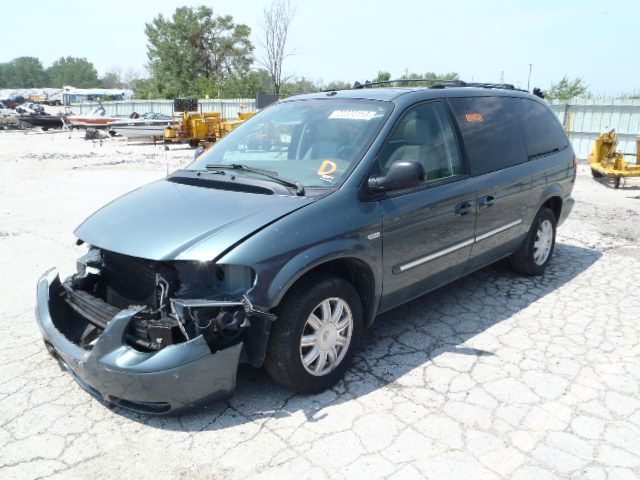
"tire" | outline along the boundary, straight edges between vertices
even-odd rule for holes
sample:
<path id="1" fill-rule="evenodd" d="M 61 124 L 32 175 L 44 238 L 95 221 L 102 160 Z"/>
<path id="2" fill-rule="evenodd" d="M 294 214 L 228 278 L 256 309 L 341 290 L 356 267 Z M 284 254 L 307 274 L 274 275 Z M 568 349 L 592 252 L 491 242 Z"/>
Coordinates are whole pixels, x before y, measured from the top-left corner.
<path id="1" fill-rule="evenodd" d="M 603 177 L 603 174 L 600 172 L 592 168 L 591 169 L 591 173 L 594 178 L 599 178 Z"/>
<path id="2" fill-rule="evenodd" d="M 292 288 L 280 305 L 277 312 L 277 319 L 272 325 L 265 361 L 265 367 L 270 376 L 277 382 L 299 393 L 318 393 L 334 385 L 342 378 L 352 361 L 363 332 L 362 306 L 358 293 L 350 283 L 338 277 L 325 274 L 313 274 L 303 279 Z M 317 319 L 322 320 L 323 314 L 322 304 L 328 300 L 331 313 L 336 313 L 338 300 L 344 302 L 341 318 L 332 325 L 346 323 L 348 314 L 351 313 L 351 326 L 343 328 L 339 333 L 327 324 L 323 324 L 322 335 L 310 326 L 311 316 L 314 312 Z M 308 340 L 315 337 L 320 343 L 302 347 L 303 333 Z M 313 357 L 312 351 L 314 347 L 319 353 L 315 360 L 307 366 L 303 363 L 303 356 L 308 359 Z M 313 374 L 309 372 L 317 368 L 324 355 L 327 371 L 320 370 Z M 331 347 L 333 340 L 340 336 L 343 343 L 350 332 L 349 340 L 342 348 L 336 343 Z M 332 357 L 338 361 L 332 366 Z"/>
<path id="3" fill-rule="evenodd" d="M 523 243 L 520 247 L 511 257 L 511 265 L 513 269 L 520 273 L 531 276 L 543 274 L 552 257 L 555 246 L 555 242 L 557 221 L 555 215 L 550 209 L 543 207 L 538 212 Z M 542 242 L 537 250 L 536 245 L 539 235 L 550 240 L 550 245 L 547 245 L 548 249 L 546 255 L 542 255 L 544 248 L 544 240 L 540 239 Z M 546 236 L 545 234 L 550 227 L 550 231 Z M 541 255 L 536 258 L 536 254 Z"/>

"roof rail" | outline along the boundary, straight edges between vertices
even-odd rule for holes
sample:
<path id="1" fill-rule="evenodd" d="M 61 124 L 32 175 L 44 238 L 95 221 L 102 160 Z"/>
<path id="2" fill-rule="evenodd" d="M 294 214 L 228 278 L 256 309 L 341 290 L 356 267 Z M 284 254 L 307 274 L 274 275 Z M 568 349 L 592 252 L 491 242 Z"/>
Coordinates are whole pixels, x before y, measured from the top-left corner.
<path id="1" fill-rule="evenodd" d="M 356 81 L 351 89 L 360 89 L 371 88 L 375 86 L 380 86 L 389 85 L 402 82 L 406 83 L 410 82 L 415 83 L 428 83 L 430 88 L 470 87 L 477 88 L 489 88 L 513 90 L 527 92 L 527 90 L 516 88 L 512 84 L 502 83 L 468 82 L 460 80 L 428 79 L 395 79 L 393 80 L 361 83 Z"/>
<path id="2" fill-rule="evenodd" d="M 365 83 L 355 82 L 352 88 L 357 89 L 370 88 L 374 86 L 387 85 L 403 82 L 424 83 L 428 83 L 432 84 L 436 83 L 441 84 L 452 84 L 458 86 L 463 86 L 466 82 L 459 80 L 452 80 L 430 79 L 395 79 L 393 80 L 382 81 L 372 82 L 366 81 Z"/>

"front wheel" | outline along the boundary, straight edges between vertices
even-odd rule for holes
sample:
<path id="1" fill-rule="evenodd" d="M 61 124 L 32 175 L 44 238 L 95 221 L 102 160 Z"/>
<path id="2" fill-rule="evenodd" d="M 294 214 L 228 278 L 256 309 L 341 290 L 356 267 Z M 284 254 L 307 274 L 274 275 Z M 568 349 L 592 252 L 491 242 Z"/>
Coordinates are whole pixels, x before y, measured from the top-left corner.
<path id="1" fill-rule="evenodd" d="M 362 304 L 355 288 L 348 282 L 338 277 L 322 274 L 308 276 L 291 289 L 278 309 L 278 317 L 271 330 L 265 364 L 267 371 L 275 381 L 301 393 L 315 393 L 329 388 L 340 380 L 350 365 L 362 334 Z"/>
<path id="2" fill-rule="evenodd" d="M 542 208 L 536 216 L 522 245 L 511 257 L 511 264 L 514 269 L 519 272 L 528 275 L 541 275 L 544 271 L 551 259 L 555 245 L 556 228 L 557 222 L 554 214 L 549 208 Z"/>

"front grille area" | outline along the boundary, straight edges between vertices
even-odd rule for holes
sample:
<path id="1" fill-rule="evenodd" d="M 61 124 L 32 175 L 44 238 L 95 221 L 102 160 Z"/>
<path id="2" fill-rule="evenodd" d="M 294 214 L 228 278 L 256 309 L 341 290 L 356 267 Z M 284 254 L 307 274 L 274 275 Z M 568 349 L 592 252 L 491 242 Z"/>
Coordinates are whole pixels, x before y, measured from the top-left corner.
<path id="1" fill-rule="evenodd" d="M 65 292 L 64 301 L 84 322 L 88 322 L 93 328 L 85 328 L 77 343 L 87 345 L 97 338 L 119 312 L 132 307 L 141 307 L 131 319 L 126 335 L 127 344 L 143 351 L 155 351 L 170 345 L 183 342 L 196 333 L 192 322 L 183 324 L 170 309 L 169 299 L 178 297 L 203 298 L 211 292 L 219 289 L 214 265 L 208 262 L 166 262 L 142 259 L 95 248 L 95 252 L 80 258 L 78 264 L 78 273 L 66 280 L 63 285 Z"/>
<path id="2" fill-rule="evenodd" d="M 178 276 L 176 270 L 166 263 L 147 260 L 106 251 L 103 251 L 101 276 L 105 289 L 105 299 L 107 303 L 122 310 L 132 305 L 146 305 L 153 309 L 159 308 L 159 294 L 157 286 L 156 275 L 161 275 L 169 284 L 169 295 L 173 295 L 179 286 Z"/>

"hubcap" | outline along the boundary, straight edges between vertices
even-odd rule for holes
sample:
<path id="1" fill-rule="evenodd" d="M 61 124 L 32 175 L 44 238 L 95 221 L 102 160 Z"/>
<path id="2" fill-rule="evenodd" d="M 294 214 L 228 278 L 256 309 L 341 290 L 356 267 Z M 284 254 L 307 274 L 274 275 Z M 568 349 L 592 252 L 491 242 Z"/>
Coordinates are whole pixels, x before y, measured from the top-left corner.
<path id="1" fill-rule="evenodd" d="M 550 220 L 544 220 L 539 226 L 534 244 L 533 253 L 534 260 L 537 265 L 543 265 L 549 257 L 553 243 L 553 226 Z"/>
<path id="2" fill-rule="evenodd" d="M 300 357 L 307 372 L 315 376 L 324 376 L 336 368 L 344 358 L 348 350 L 351 339 L 353 327 L 353 316 L 347 303 L 340 298 L 335 297 L 326 299 L 316 306 L 307 320 L 303 330 L 300 345 Z"/>

